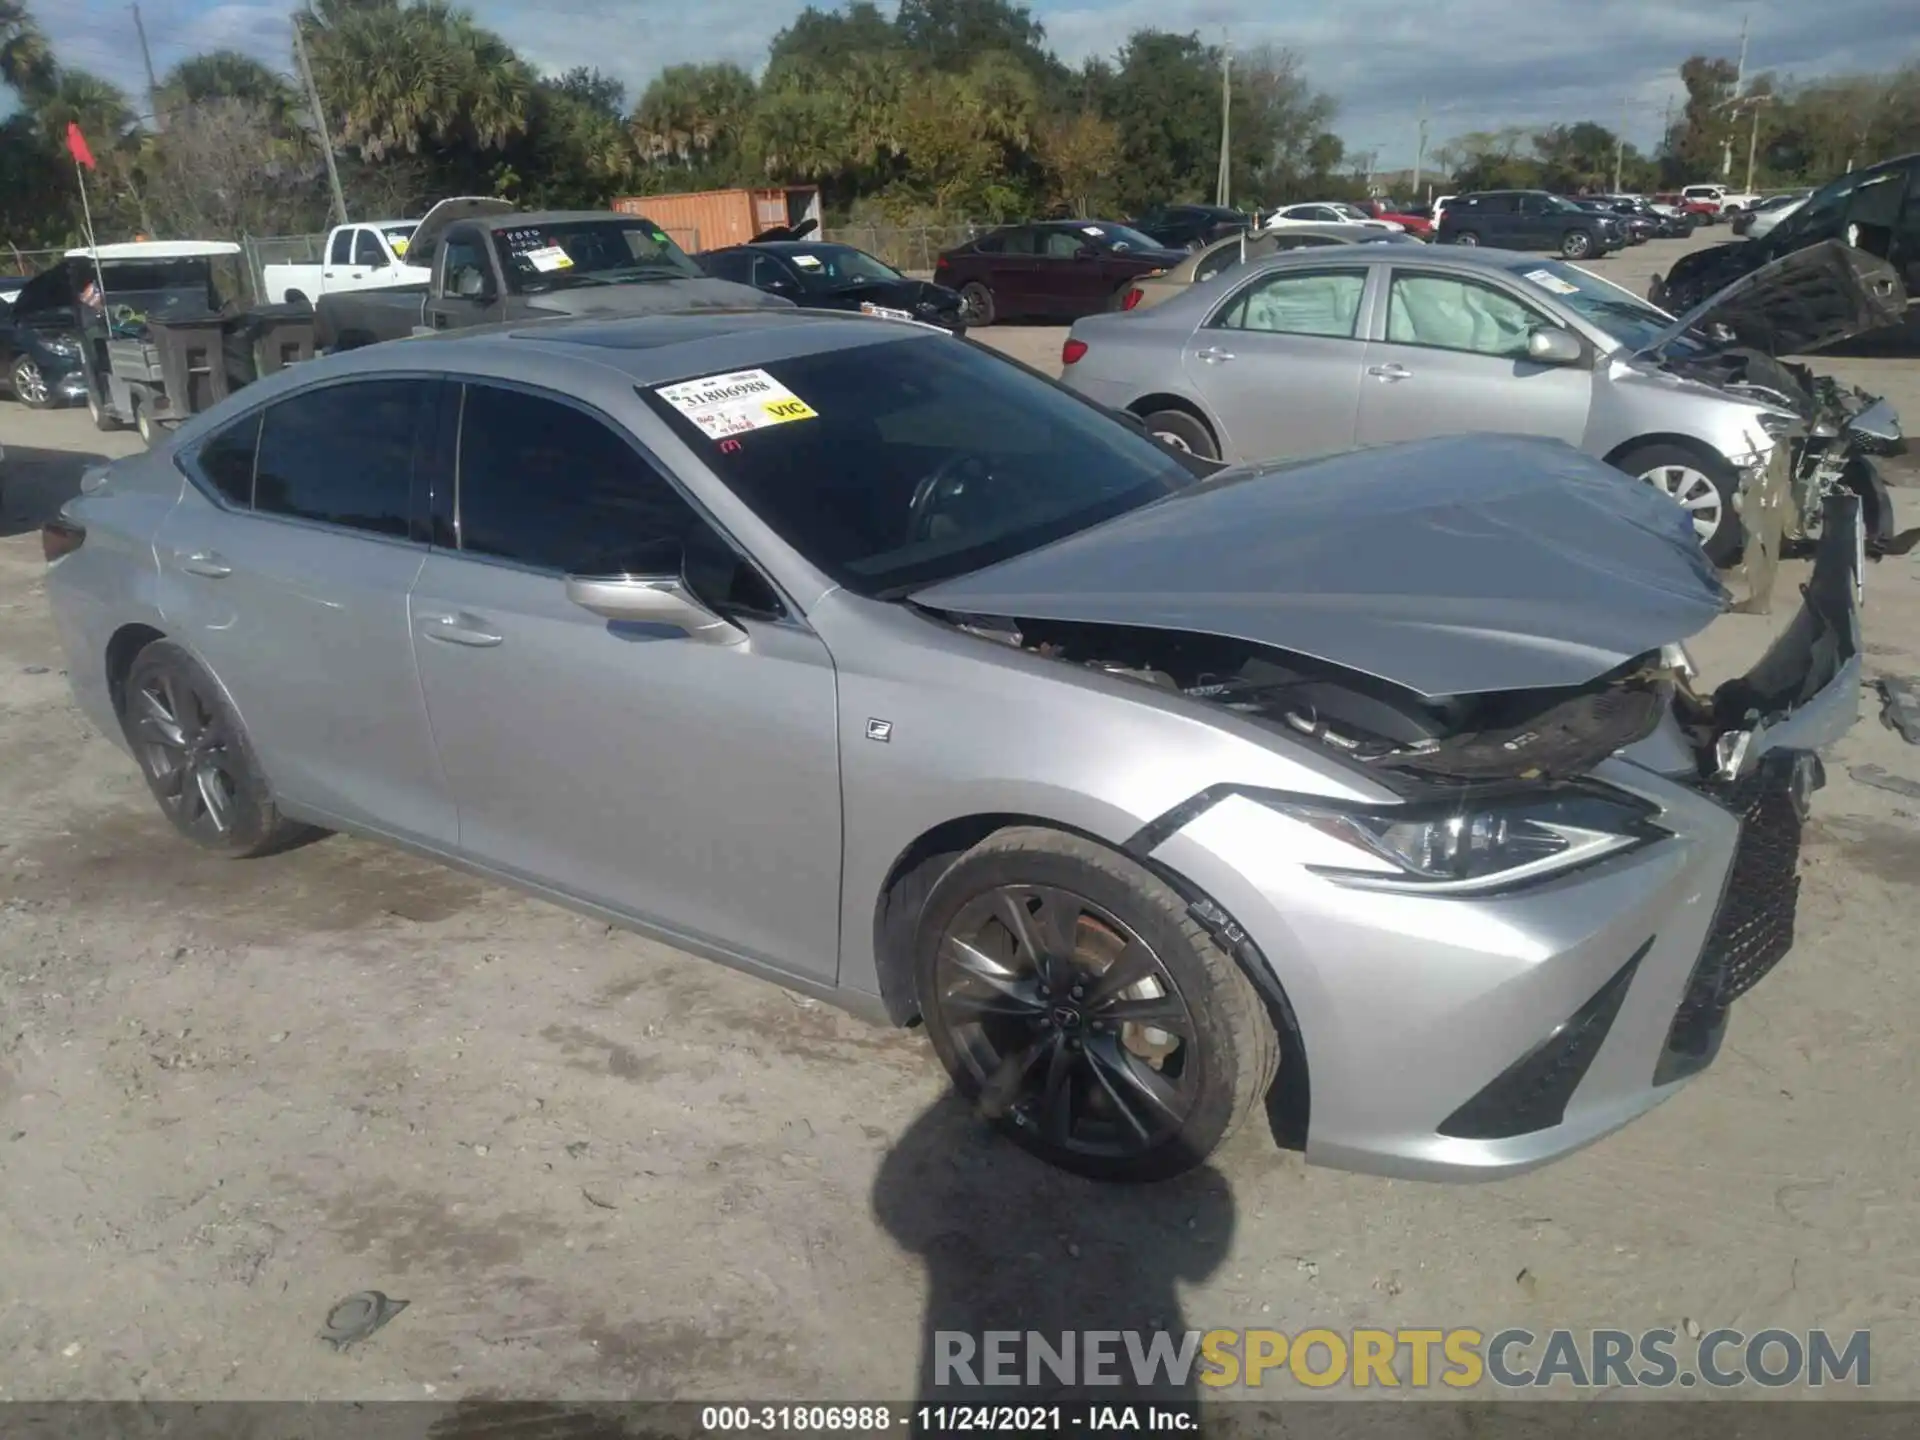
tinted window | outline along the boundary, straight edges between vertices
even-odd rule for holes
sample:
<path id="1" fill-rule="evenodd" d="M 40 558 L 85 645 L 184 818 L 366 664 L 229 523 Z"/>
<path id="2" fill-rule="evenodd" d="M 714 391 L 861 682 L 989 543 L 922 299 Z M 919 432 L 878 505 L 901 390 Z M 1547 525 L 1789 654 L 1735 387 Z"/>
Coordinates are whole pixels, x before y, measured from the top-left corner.
<path id="1" fill-rule="evenodd" d="M 962 573 L 1027 550 L 1168 494 L 1193 478 L 1172 454 L 1047 380 L 965 343 L 919 336 L 769 362 L 759 368 L 807 407 L 807 415 L 714 438 L 650 387 L 644 397 L 675 431 L 765 522 L 820 569 L 857 593 L 871 595 Z"/>
<path id="2" fill-rule="evenodd" d="M 659 226 L 642 216 L 620 218 L 535 222 L 521 218 L 492 231 L 510 287 L 518 292 L 537 293 L 582 285 L 627 283 L 665 278 L 697 277 L 702 271 Z"/>
<path id="3" fill-rule="evenodd" d="M 1542 315 L 1503 292 L 1477 282 L 1439 275 L 1396 273 L 1391 284 L 1387 333 L 1388 341 L 1499 357 L 1517 357 L 1526 354 L 1528 332 L 1547 321 Z"/>
<path id="4" fill-rule="evenodd" d="M 1075 231 L 1065 230 L 1045 231 L 1043 254 L 1051 258 L 1074 258 L 1088 244 L 1088 238 Z"/>
<path id="5" fill-rule="evenodd" d="M 707 273 L 715 278 L 741 283 L 748 283 L 751 269 L 749 255 L 739 251 L 730 251 L 701 257 L 701 262 Z"/>
<path id="6" fill-rule="evenodd" d="M 1287 272 L 1262 277 L 1241 290 L 1213 322 L 1217 327 L 1262 332 L 1342 338 L 1352 337 L 1365 281 L 1364 270 Z"/>
<path id="7" fill-rule="evenodd" d="M 700 523 L 687 501 L 620 436 L 601 421 L 560 402 L 513 390 L 469 385 L 463 408 L 458 496 L 460 546 L 465 551 L 503 558 L 545 570 L 583 575 L 657 572 L 678 562 L 663 559 L 662 542 L 686 542 Z"/>
<path id="8" fill-rule="evenodd" d="M 267 407 L 261 433 L 254 499 L 256 510 L 335 524 L 379 535 L 404 537 L 408 534 L 415 430 L 434 386 L 431 381 L 381 378 L 332 386 L 299 394 Z"/>
<path id="9" fill-rule="evenodd" d="M 448 294 L 474 297 L 493 295 L 494 289 L 493 280 L 478 232 L 468 231 L 448 236 L 443 246 L 445 255 L 444 290 Z"/>
<path id="10" fill-rule="evenodd" d="M 376 232 L 369 229 L 358 230 L 355 244 L 353 262 L 356 266 L 379 267 L 386 263 L 386 258 Z"/>
<path id="11" fill-rule="evenodd" d="M 193 460 L 201 475 L 225 500 L 238 507 L 249 508 L 252 503 L 255 455 L 261 415 L 257 412 L 215 434 L 201 444 Z"/>
<path id="12" fill-rule="evenodd" d="M 994 247 L 998 252 L 1013 255 L 1032 255 L 1037 253 L 1039 236 L 1036 231 L 1029 228 L 1007 230 L 1000 235 L 998 245 Z"/>
<path id="13" fill-rule="evenodd" d="M 784 282 L 790 290 L 795 283 L 792 277 L 778 260 L 766 255 L 755 255 L 752 260 L 751 283 L 760 288 L 776 288 Z"/>
<path id="14" fill-rule="evenodd" d="M 329 262 L 333 264 L 347 264 L 350 258 L 353 232 L 345 228 L 335 233 L 330 243 Z"/>

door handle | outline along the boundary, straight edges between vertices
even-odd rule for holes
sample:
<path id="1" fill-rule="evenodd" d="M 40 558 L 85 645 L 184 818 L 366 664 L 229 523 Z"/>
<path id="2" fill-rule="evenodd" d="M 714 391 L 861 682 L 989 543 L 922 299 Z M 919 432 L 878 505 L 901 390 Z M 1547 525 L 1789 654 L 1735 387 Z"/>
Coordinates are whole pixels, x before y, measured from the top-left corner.
<path id="1" fill-rule="evenodd" d="M 179 566 L 184 572 L 206 578 L 225 578 L 231 574 L 233 568 L 215 552 L 207 551 L 178 556 Z"/>
<path id="2" fill-rule="evenodd" d="M 1211 346 L 1196 352 L 1197 358 L 1211 364 L 1231 361 L 1235 358 L 1234 354 Z"/>
<path id="3" fill-rule="evenodd" d="M 487 648 L 502 644 L 503 636 L 483 629 L 473 617 L 462 615 L 436 615 L 421 617 L 420 633 L 429 639 L 476 648 Z"/>
<path id="4" fill-rule="evenodd" d="M 1389 363 L 1368 367 L 1367 374 L 1386 382 L 1391 383 L 1411 377 L 1412 372 L 1398 363 Z"/>

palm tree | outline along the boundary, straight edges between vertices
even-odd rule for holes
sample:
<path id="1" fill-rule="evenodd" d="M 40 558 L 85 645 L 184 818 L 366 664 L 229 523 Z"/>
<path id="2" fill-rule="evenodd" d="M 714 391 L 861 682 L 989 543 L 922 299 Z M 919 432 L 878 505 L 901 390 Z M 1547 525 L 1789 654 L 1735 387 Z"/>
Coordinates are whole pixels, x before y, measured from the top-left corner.
<path id="1" fill-rule="evenodd" d="M 10 87 L 30 106 L 52 86 L 55 70 L 51 50 L 44 36 L 22 0 L 0 0 L 0 82 Z"/>
<path id="2" fill-rule="evenodd" d="M 268 116 L 276 133 L 291 134 L 299 129 L 303 105 L 289 81 L 252 57 L 230 50 L 219 50 L 190 57 L 178 63 L 162 80 L 155 100 L 164 112 L 220 100 L 236 100 L 256 106 Z"/>

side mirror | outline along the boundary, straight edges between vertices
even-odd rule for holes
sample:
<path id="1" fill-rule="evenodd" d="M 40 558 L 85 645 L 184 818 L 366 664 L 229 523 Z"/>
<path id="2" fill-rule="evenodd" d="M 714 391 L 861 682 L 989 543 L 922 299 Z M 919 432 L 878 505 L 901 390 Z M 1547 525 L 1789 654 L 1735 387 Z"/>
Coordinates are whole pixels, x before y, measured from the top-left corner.
<path id="1" fill-rule="evenodd" d="M 1527 341 L 1527 358 L 1535 363 L 1560 366 L 1578 364 L 1583 357 L 1584 351 L 1579 339 L 1569 331 L 1555 326 L 1543 326 L 1530 331 Z"/>
<path id="2" fill-rule="evenodd" d="M 703 605 L 679 576 L 657 576 L 567 577 L 566 592 L 569 600 L 594 614 L 620 622 L 658 625 L 682 631 L 689 640 L 708 645 L 733 646 L 748 639 L 745 631 Z"/>

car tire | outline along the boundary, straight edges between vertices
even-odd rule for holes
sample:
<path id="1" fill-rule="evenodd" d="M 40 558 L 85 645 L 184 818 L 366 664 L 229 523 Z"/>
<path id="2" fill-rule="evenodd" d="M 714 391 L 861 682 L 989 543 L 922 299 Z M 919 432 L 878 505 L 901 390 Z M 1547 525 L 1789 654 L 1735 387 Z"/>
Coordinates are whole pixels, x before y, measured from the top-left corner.
<path id="1" fill-rule="evenodd" d="M 90 383 L 88 387 L 87 406 L 91 420 L 96 430 L 103 432 L 114 432 L 122 428 L 121 422 L 108 410 L 96 386 Z"/>
<path id="2" fill-rule="evenodd" d="M 960 292 L 962 303 L 962 320 L 970 328 L 978 328 L 992 325 L 996 317 L 996 308 L 993 293 L 983 282 L 973 281 L 962 286 Z"/>
<path id="3" fill-rule="evenodd" d="M 284 816 L 277 808 L 255 752 L 237 713 L 209 672 L 185 648 L 165 639 L 151 642 L 136 655 L 120 691 L 119 708 L 123 732 L 161 811 L 183 836 L 210 853 L 236 858 L 267 854 L 320 832 Z"/>
<path id="4" fill-rule="evenodd" d="M 1163 409 L 1142 416 L 1142 422 L 1154 438 L 1174 448 L 1210 460 L 1219 460 L 1219 446 L 1206 422 L 1188 412 L 1174 409 Z"/>
<path id="5" fill-rule="evenodd" d="M 22 355 L 14 360 L 8 371 L 8 383 L 14 397 L 27 408 L 42 410 L 52 408 L 55 399 L 53 390 L 37 363 L 30 356 Z"/>
<path id="6" fill-rule="evenodd" d="M 1190 914 L 1187 902 L 1152 871 L 1092 840 L 1044 828 L 1024 826 L 999 830 L 955 860 L 932 887 L 914 935 L 917 1002 L 933 1047 L 959 1091 L 1005 1136 L 1049 1164 L 1094 1179 L 1139 1182 L 1171 1178 L 1203 1164 L 1260 1106 L 1278 1070 L 1279 1040 L 1261 997 L 1244 970 Z"/>
<path id="7" fill-rule="evenodd" d="M 1481 242 L 1476 232 L 1463 230 L 1455 233 L 1452 238 L 1450 243 L 1470 247 L 1478 246 Z"/>
<path id="8" fill-rule="evenodd" d="M 1588 258 L 1594 251 L 1594 239 L 1588 231 L 1580 229 L 1572 229 L 1564 234 L 1559 247 L 1561 256 L 1568 260 L 1576 261 Z"/>
<path id="9" fill-rule="evenodd" d="M 1633 448 L 1614 461 L 1616 467 L 1664 492 L 1688 510 L 1706 558 L 1718 568 L 1726 568 L 1736 561 L 1741 549 L 1743 530 L 1733 502 L 1739 490 L 1739 478 L 1733 467 L 1722 458 L 1672 443 L 1653 443 Z"/>
<path id="10" fill-rule="evenodd" d="M 297 289 L 287 291 L 282 303 L 289 304 L 301 304 L 312 308 L 312 303 L 304 293 Z"/>
<path id="11" fill-rule="evenodd" d="M 133 400 L 134 412 L 133 427 L 144 445 L 152 450 L 161 438 L 160 428 L 152 417 L 150 403 L 137 397 Z"/>

